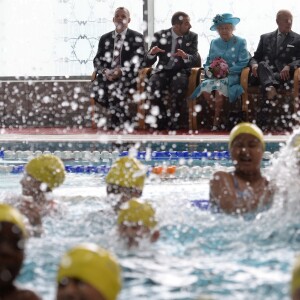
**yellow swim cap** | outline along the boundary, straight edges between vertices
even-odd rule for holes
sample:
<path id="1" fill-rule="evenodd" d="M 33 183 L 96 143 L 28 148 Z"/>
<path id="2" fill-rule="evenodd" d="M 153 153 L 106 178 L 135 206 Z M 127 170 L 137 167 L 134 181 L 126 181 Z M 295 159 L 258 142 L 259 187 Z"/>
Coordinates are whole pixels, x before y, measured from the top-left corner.
<path id="1" fill-rule="evenodd" d="M 125 223 L 123 222 L 135 223 L 140 225 L 144 225 L 145 227 L 152 228 L 156 226 L 157 222 L 155 218 L 155 211 L 151 205 L 149 203 L 145 202 L 139 202 L 138 199 L 134 198 L 124 204 L 121 208 L 118 215 L 118 224 Z"/>
<path id="2" fill-rule="evenodd" d="M 232 130 L 231 130 L 229 138 L 229 149 L 230 149 L 234 140 L 238 135 L 246 133 L 254 136 L 260 141 L 263 146 L 264 150 L 265 149 L 265 145 L 263 133 L 262 133 L 261 129 L 254 124 L 245 122 L 237 124 Z"/>
<path id="3" fill-rule="evenodd" d="M 46 183 L 51 190 L 56 187 L 57 187 L 63 183 L 65 178 L 65 174 L 64 165 L 62 161 L 57 157 L 53 155 L 49 154 L 45 154 L 40 156 L 36 157 L 29 161 L 25 168 L 27 173 L 36 179 L 44 183 Z"/>
<path id="4" fill-rule="evenodd" d="M 300 287 L 300 257 L 298 257 L 295 262 L 294 267 L 292 272 L 291 289 L 291 294 L 293 295 Z"/>
<path id="5" fill-rule="evenodd" d="M 112 184 L 117 185 L 123 187 L 143 189 L 146 176 L 146 171 L 144 165 L 136 159 L 132 157 L 123 157 L 118 159 L 112 166 L 106 177 L 106 184 Z"/>
<path id="6" fill-rule="evenodd" d="M 114 257 L 107 251 L 95 244 L 91 244 L 87 243 L 76 246 L 64 254 L 60 263 L 57 276 L 57 281 L 59 282 L 65 277 L 78 279 L 91 285 L 103 295 L 106 300 L 116 300 L 121 288 L 121 274 L 119 265 Z"/>
<path id="7" fill-rule="evenodd" d="M 8 222 L 12 223 L 17 226 L 21 231 L 23 235 L 24 239 L 28 237 L 28 235 L 25 224 L 24 225 L 23 217 L 20 212 L 16 209 L 7 204 L 1 203 L 0 204 L 0 222 Z"/>

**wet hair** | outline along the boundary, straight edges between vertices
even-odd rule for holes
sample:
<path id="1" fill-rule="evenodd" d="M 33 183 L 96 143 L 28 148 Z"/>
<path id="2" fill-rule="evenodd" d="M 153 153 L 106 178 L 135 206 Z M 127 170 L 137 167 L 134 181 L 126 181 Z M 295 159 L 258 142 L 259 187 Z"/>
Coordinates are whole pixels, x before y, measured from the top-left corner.
<path id="1" fill-rule="evenodd" d="M 173 25 L 182 24 L 183 20 L 183 18 L 185 18 L 189 17 L 186 13 L 179 11 L 175 13 L 174 13 L 171 19 L 171 24 Z"/>
<path id="2" fill-rule="evenodd" d="M 117 9 L 116 7 L 115 13 L 115 15 L 117 11 L 120 10 L 124 10 L 128 15 L 128 17 L 130 17 L 130 13 L 128 9 L 124 7 L 118 7 Z"/>
<path id="3" fill-rule="evenodd" d="M 286 15 L 290 15 L 293 19 L 293 17 L 292 13 L 288 10 L 280 10 L 277 12 L 276 19 L 277 21 L 281 16 Z"/>

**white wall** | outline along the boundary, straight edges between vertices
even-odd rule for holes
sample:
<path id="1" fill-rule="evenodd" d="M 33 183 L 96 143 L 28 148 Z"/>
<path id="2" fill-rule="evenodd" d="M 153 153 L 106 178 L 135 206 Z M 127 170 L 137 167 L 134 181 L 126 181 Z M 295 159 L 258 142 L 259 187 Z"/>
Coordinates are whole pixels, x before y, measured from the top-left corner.
<path id="1" fill-rule="evenodd" d="M 0 0 L 0 76 L 52 76 L 90 75 L 93 70 L 92 61 L 97 51 L 99 37 L 104 33 L 114 29 L 112 20 L 116 7 L 125 6 L 131 13 L 132 20 L 130 28 L 143 32 L 143 1 L 137 0 L 115 1 L 107 0 Z"/>

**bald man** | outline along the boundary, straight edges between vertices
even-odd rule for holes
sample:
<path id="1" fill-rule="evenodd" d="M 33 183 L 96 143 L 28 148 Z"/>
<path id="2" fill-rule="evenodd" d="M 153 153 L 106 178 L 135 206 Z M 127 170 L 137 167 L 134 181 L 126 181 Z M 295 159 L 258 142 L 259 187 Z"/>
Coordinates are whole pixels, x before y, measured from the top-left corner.
<path id="1" fill-rule="evenodd" d="M 131 96 L 136 92 L 138 72 L 142 66 L 144 59 L 145 50 L 144 45 L 144 38 L 142 34 L 128 28 L 128 26 L 131 21 L 130 12 L 124 7 L 120 7 L 115 10 L 113 19 L 115 30 L 102 35 L 99 42 L 97 53 L 93 61 L 97 77 L 93 84 L 93 96 L 98 103 L 107 109 L 107 115 L 106 116 L 108 129 L 120 129 L 125 127 L 124 123 L 133 123 L 132 114 L 130 110 Z"/>

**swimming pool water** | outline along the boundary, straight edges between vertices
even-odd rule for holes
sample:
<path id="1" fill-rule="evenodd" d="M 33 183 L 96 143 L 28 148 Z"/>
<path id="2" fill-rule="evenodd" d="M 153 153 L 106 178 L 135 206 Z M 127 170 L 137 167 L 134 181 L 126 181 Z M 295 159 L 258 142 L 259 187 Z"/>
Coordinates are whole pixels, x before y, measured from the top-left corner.
<path id="1" fill-rule="evenodd" d="M 61 214 L 44 218 L 44 235 L 40 238 L 32 238 L 28 241 L 26 260 L 18 281 L 28 287 L 32 288 L 42 295 L 44 300 L 54 299 L 55 291 L 55 274 L 58 261 L 65 250 L 80 242 L 95 242 L 112 251 L 117 255 L 123 270 L 123 288 L 119 299 L 160 299 L 196 299 L 201 295 L 209 295 L 213 299 L 289 299 L 289 284 L 291 267 L 300 245 L 300 226 L 298 220 L 299 211 L 282 211 L 282 207 L 275 205 L 269 210 L 250 218 L 244 217 L 235 217 L 211 213 L 191 206 L 191 200 L 208 198 L 208 177 L 193 181 L 177 179 L 170 181 L 152 180 L 148 178 L 142 198 L 150 200 L 156 208 L 162 236 L 157 243 L 150 245 L 146 243 L 137 249 L 127 250 L 116 234 L 115 223 L 105 192 L 103 177 L 98 174 L 68 174 L 65 184 L 54 192 L 55 198 L 60 202 Z M 21 193 L 19 182 L 22 174 L 0 174 L 0 198 L 7 197 L 12 190 L 16 193 Z"/>

